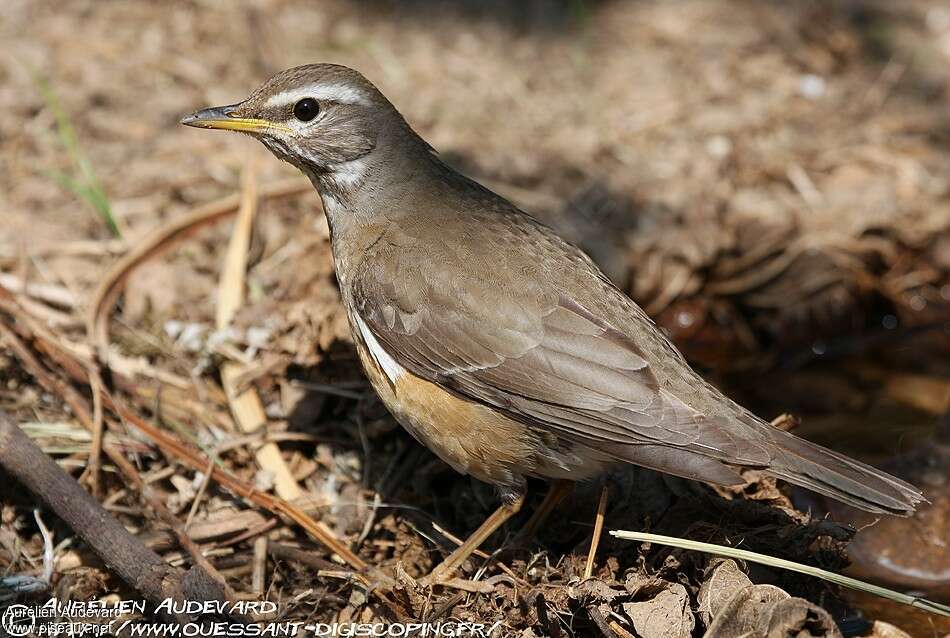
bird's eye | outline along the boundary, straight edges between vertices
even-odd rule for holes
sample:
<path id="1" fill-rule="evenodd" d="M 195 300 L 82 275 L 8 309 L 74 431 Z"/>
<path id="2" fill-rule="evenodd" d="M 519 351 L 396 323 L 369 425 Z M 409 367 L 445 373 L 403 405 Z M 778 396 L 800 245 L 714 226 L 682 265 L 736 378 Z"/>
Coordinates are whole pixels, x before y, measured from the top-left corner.
<path id="1" fill-rule="evenodd" d="M 301 121 L 306 122 L 313 120 L 318 114 L 320 109 L 317 100 L 310 98 L 304 98 L 297 102 L 293 109 L 293 113 L 296 118 Z"/>

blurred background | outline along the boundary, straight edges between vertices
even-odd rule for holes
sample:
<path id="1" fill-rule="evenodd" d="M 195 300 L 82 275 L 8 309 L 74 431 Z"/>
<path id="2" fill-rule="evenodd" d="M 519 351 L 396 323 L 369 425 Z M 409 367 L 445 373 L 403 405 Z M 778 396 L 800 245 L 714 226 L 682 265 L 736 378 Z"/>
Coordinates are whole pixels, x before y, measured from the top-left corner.
<path id="1" fill-rule="evenodd" d="M 343 63 L 364 73 L 448 161 L 556 227 L 583 248 L 670 333 L 692 362 L 714 381 L 767 419 L 790 413 L 796 433 L 893 470 L 924 487 L 934 505 L 915 520 L 880 523 L 851 546 L 855 574 L 946 600 L 950 595 L 950 470 L 950 116 L 950 4 L 936 0 L 758 1 L 489 0 L 166 2 L 5 0 L 0 33 L 0 285 L 24 292 L 48 325 L 81 341 L 85 306 L 102 275 L 137 239 L 196 207 L 236 192 L 249 165 L 261 187 L 296 174 L 245 137 L 197 132 L 177 125 L 181 116 L 203 106 L 234 103 L 279 69 L 317 61 Z M 332 276 L 327 231 L 315 193 L 304 190 L 297 197 L 262 202 L 253 240 L 247 303 L 228 338 L 266 363 L 254 376 L 275 427 L 294 430 L 353 421 L 368 401 L 305 392 L 306 384 L 361 384 Z M 214 297 L 229 226 L 222 223 L 133 273 L 111 329 L 119 351 L 201 385 L 215 376 Z M 1 407 L 37 421 L 63 421 L 62 407 L 31 386 L 13 358 L 0 351 Z M 358 464 L 366 443 L 335 428 L 333 437 L 351 437 L 301 479 L 337 496 L 346 491 L 326 477 L 343 461 Z M 376 444 L 379 455 L 414 444 L 387 425 Z M 321 450 L 310 445 L 284 449 L 295 468 Z M 800 507 L 834 507 L 792 497 Z"/>

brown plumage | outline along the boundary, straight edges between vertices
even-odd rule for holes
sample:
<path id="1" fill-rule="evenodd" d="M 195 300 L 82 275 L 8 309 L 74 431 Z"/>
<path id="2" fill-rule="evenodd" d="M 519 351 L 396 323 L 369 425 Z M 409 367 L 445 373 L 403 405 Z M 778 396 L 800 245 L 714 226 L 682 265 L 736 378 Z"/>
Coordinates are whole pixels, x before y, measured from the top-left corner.
<path id="1" fill-rule="evenodd" d="M 311 65 L 279 73 L 241 104 L 198 112 L 182 121 L 189 125 L 247 131 L 310 177 L 321 194 L 329 220 L 337 274 L 360 355 L 372 383 L 389 408 L 409 430 L 455 468 L 495 484 L 509 501 L 522 495 L 526 476 L 585 479 L 618 462 L 628 462 L 684 477 L 726 485 L 742 483 L 739 468 L 755 468 L 871 512 L 907 515 L 922 498 L 918 489 L 880 471 L 776 429 L 721 394 L 692 371 L 676 349 L 634 302 L 613 286 L 585 254 L 508 201 L 447 167 L 380 93 L 356 71 L 333 65 Z M 311 110 L 299 105 L 303 99 L 315 99 L 320 113 L 308 120 Z"/>

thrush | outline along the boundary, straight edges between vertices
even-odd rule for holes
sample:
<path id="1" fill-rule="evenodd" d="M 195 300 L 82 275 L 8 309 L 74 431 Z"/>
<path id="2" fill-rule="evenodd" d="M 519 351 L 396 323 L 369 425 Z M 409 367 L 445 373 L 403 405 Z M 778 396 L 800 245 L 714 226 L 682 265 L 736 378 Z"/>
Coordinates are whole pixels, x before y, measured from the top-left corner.
<path id="1" fill-rule="evenodd" d="M 374 389 L 401 425 L 452 467 L 497 487 L 503 505 L 429 576 L 438 580 L 453 573 L 476 547 L 522 506 L 528 476 L 556 480 L 555 485 L 592 478 L 618 463 L 630 463 L 678 476 L 725 486 L 745 483 L 738 470 L 751 467 L 870 512 L 909 515 L 922 497 L 914 485 L 771 426 L 703 380 L 639 306 L 613 284 L 584 252 L 502 197 L 446 165 L 375 86 L 357 72 L 342 66 L 316 63 L 279 72 L 240 103 L 198 111 L 181 121 L 188 126 L 246 132 L 309 177 L 321 198 L 329 224 L 336 273 L 359 358 Z M 563 490 L 554 489 L 541 507 L 549 510 Z"/>

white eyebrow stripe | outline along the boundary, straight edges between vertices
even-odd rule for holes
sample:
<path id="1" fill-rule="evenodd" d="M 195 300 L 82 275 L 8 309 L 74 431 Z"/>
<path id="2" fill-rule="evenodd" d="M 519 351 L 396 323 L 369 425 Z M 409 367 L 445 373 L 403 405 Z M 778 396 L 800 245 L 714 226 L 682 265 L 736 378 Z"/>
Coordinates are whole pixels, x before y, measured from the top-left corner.
<path id="1" fill-rule="evenodd" d="M 283 106 L 295 103 L 301 99 L 309 97 L 318 100 L 327 100 L 350 104 L 369 105 L 368 97 L 364 91 L 344 84 L 315 84 L 287 90 L 272 96 L 265 102 L 265 106 L 271 107 L 276 106 Z"/>

